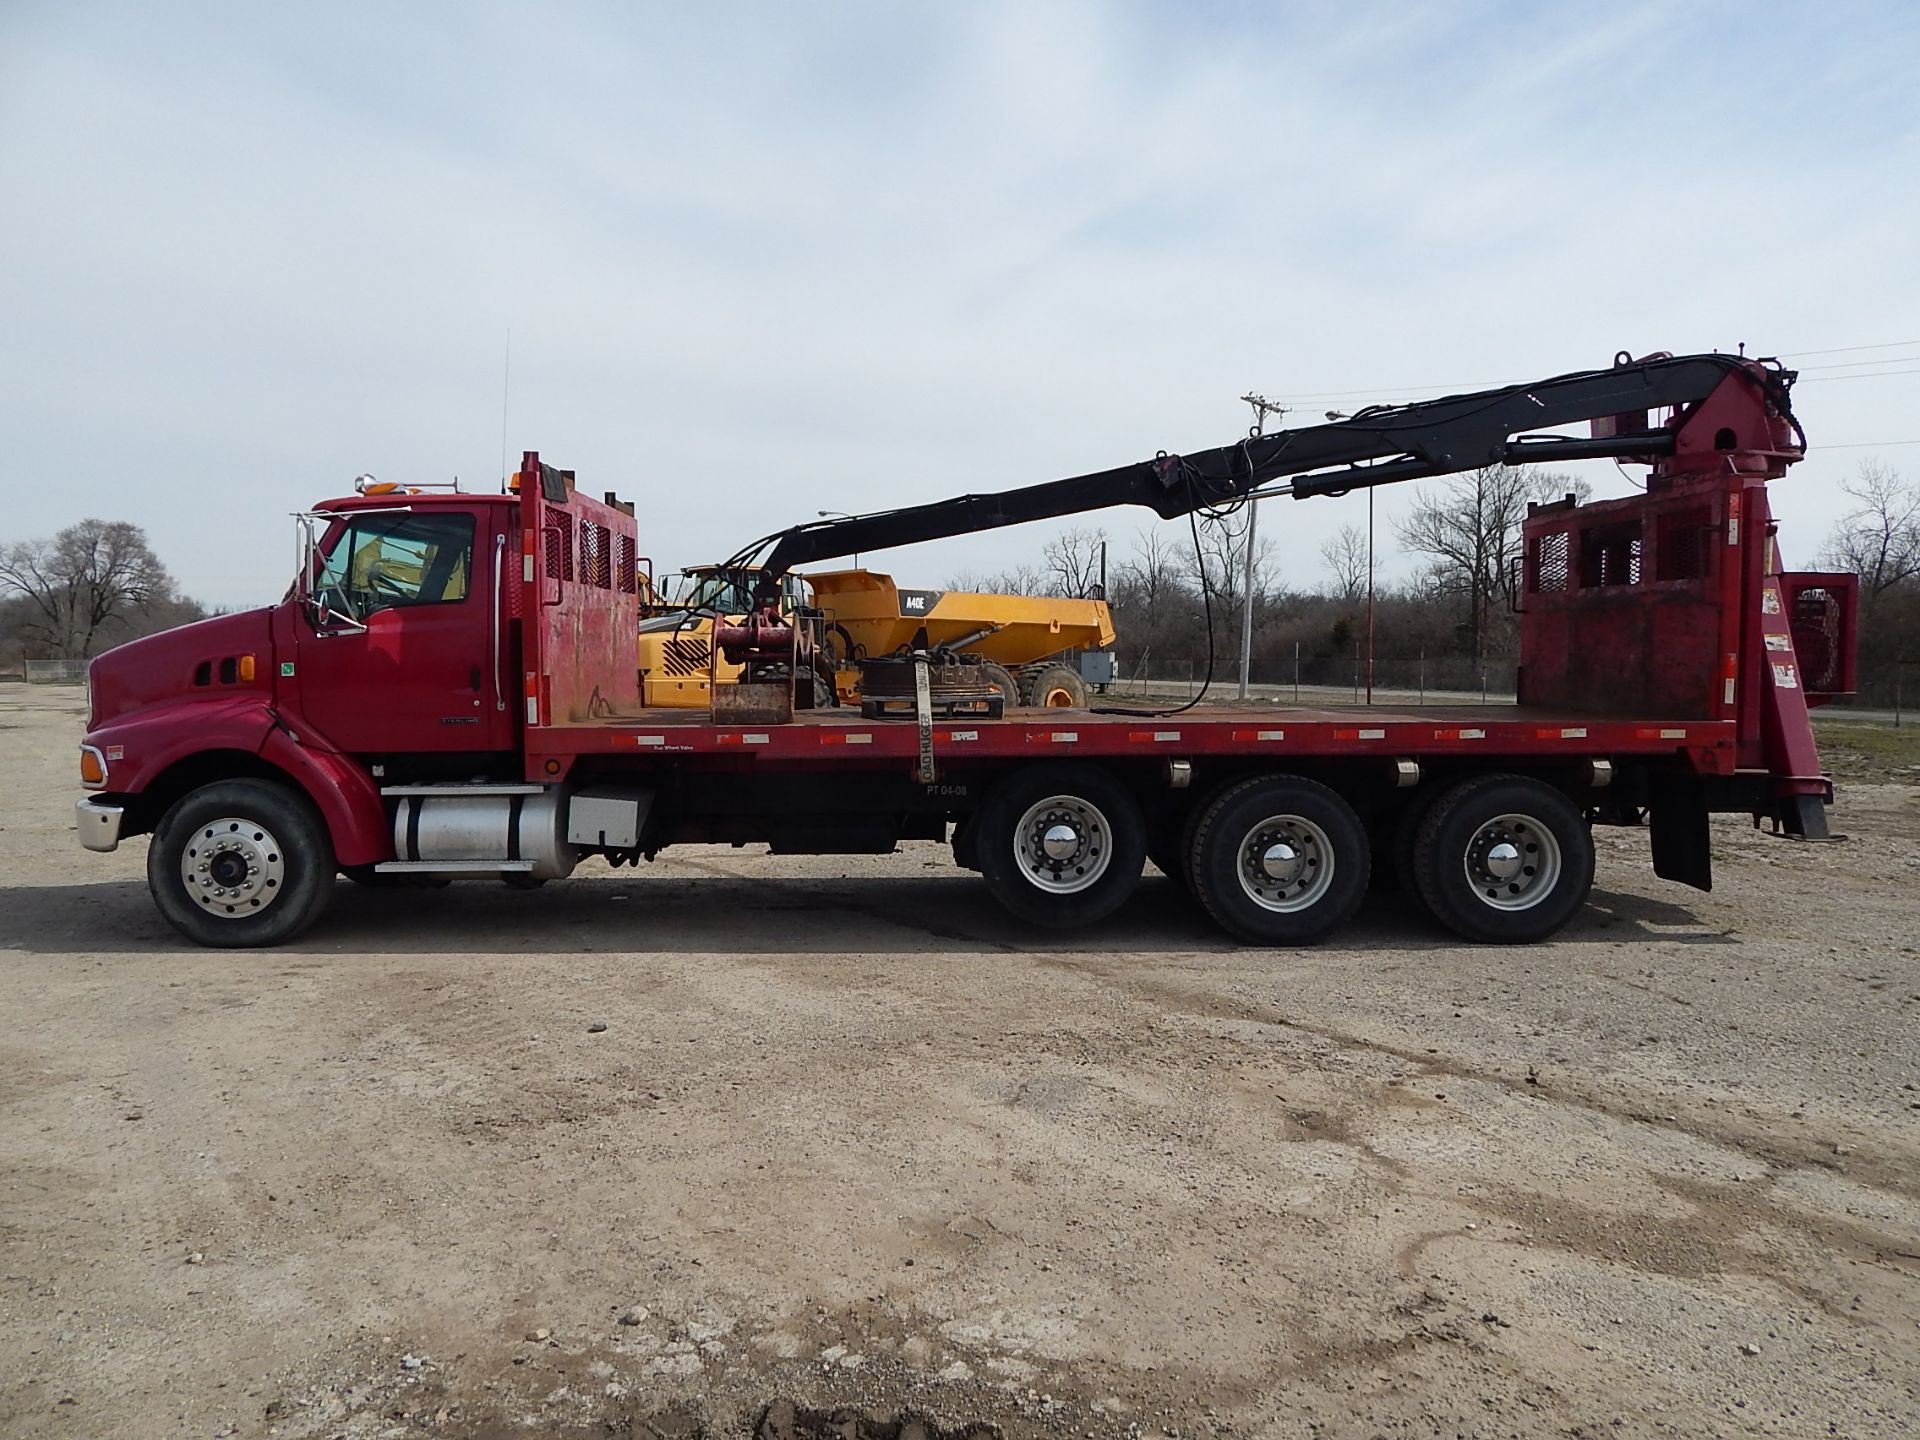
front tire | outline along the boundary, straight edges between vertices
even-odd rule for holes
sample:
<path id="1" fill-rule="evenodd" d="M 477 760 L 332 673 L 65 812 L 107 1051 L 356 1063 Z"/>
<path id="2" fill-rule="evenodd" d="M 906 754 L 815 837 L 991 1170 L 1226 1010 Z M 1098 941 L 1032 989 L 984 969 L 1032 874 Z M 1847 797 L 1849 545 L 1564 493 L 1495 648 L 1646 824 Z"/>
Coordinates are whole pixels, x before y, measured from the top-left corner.
<path id="1" fill-rule="evenodd" d="M 1496 775 L 1463 782 L 1436 801 L 1420 824 L 1414 843 L 1412 868 L 1421 899 L 1440 922 L 1466 939 L 1500 943 L 1529 943 L 1545 939 L 1559 930 L 1583 906 L 1594 877 L 1594 852 L 1591 835 L 1579 811 L 1563 793 L 1540 781 L 1513 775 Z"/>
<path id="2" fill-rule="evenodd" d="M 1370 844 L 1358 816 L 1340 795 L 1317 782 L 1291 776 L 1270 776 L 1246 780 L 1227 788 L 1206 807 L 1193 834 L 1190 863 L 1195 892 L 1208 912 L 1238 941 L 1263 946 L 1304 945 L 1319 941 L 1350 918 L 1365 897 L 1371 865 Z"/>
<path id="3" fill-rule="evenodd" d="M 1106 917 L 1124 903 L 1140 880 L 1145 860 L 1145 823 L 1137 800 L 1116 777 L 1095 765 L 1042 764 L 1009 774 L 990 789 L 969 827 L 975 861 L 996 898 L 1014 915 L 1035 924 L 1062 930 L 1087 925 Z"/>
<path id="4" fill-rule="evenodd" d="M 276 945 L 296 937 L 316 920 L 330 898 L 336 866 L 330 839 L 319 813 L 305 797 L 269 780 L 245 779 L 216 782 L 184 795 L 162 817 L 149 846 L 147 866 L 150 890 L 163 917 L 188 939 L 213 948 L 248 948 Z"/>

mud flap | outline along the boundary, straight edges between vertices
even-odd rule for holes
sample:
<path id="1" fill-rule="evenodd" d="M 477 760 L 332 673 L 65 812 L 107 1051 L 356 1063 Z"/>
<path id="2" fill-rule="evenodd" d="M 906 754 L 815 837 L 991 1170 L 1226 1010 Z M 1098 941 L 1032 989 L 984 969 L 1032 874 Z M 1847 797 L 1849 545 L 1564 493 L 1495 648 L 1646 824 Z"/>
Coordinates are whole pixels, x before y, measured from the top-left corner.
<path id="1" fill-rule="evenodd" d="M 1651 851 L 1654 870 L 1657 876 L 1705 891 L 1712 890 L 1711 845 L 1705 796 L 1699 785 L 1676 782 L 1665 788 L 1650 808 Z"/>

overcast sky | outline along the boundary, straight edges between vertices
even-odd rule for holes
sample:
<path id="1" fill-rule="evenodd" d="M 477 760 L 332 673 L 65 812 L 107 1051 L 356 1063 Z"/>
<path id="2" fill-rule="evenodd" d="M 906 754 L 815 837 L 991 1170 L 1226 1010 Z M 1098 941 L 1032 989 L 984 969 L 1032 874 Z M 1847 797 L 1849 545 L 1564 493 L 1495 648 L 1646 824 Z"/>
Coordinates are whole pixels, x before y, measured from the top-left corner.
<path id="1" fill-rule="evenodd" d="M 1793 561 L 1808 557 L 1844 504 L 1835 487 L 1867 455 L 1919 471 L 1920 414 L 1920 8 L 1910 4 L 1368 4 L 284 5 L 0 1 L 0 439 L 8 475 L 0 541 L 44 535 L 88 514 L 142 523 L 189 593 L 223 606 L 276 599 L 291 571 L 291 509 L 347 489 L 354 474 L 496 486 L 501 466 L 503 363 L 512 332 L 506 450 L 529 449 L 639 503 L 642 541 L 662 571 L 713 558 L 820 509 L 860 510 L 1077 473 L 1243 434 L 1248 388 L 1319 411 L 1607 364 L 1616 351 L 1734 349 L 1789 356 L 1806 368 L 1797 399 L 1815 453 L 1775 490 Z M 871 558 L 922 584 L 1033 557 L 1049 530 L 1034 526 Z M 1320 540 L 1365 511 L 1359 499 L 1269 503 L 1262 522 L 1290 579 L 1317 579 Z M 1148 516 L 1121 510 L 1101 519 L 1123 543 Z M 1411 500 L 1405 485 L 1381 497 L 1384 518 Z"/>

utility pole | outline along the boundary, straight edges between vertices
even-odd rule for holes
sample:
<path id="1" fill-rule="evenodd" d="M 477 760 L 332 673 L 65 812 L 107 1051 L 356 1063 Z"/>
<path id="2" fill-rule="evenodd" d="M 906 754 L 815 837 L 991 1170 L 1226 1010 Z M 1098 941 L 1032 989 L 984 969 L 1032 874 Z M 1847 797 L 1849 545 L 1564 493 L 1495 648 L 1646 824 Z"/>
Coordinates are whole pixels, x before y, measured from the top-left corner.
<path id="1" fill-rule="evenodd" d="M 859 518 L 847 512 L 832 510 L 821 509 L 816 512 L 820 518 L 838 518 L 850 520 Z M 855 568 L 860 567 L 859 552 L 856 551 L 853 556 L 853 563 Z"/>
<path id="2" fill-rule="evenodd" d="M 1248 701 L 1252 631 L 1252 608 L 1254 601 L 1255 557 L 1258 503 L 1257 499 L 1248 501 L 1248 519 L 1245 544 L 1242 627 L 1238 696 L 1239 701 Z M 1255 420 L 1250 432 L 1251 438 L 1262 438 L 1266 418 L 1271 415 L 1277 418 L 1284 415 L 1288 408 L 1270 401 L 1258 393 L 1248 393 L 1240 398 L 1254 409 Z"/>

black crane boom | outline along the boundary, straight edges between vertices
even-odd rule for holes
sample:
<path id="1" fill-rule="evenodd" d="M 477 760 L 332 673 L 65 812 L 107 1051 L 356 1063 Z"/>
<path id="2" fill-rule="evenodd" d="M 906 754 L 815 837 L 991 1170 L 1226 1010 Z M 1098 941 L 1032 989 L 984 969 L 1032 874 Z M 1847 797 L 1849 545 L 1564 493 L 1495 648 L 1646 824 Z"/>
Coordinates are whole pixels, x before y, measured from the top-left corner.
<path id="1" fill-rule="evenodd" d="M 1485 465 L 1602 458 L 1654 458 L 1672 454 L 1674 424 L 1649 429 L 1649 411 L 1694 406 L 1733 374 L 1765 388 L 1772 407 L 1788 418 L 1792 373 L 1729 354 L 1619 358 L 1611 368 L 1565 374 L 1536 382 L 1360 411 L 1350 418 L 1277 432 L 1194 453 L 1161 455 L 1112 469 L 994 492 L 799 525 L 766 537 L 733 558 L 744 566 L 763 553 L 759 589 L 769 593 L 789 569 L 810 562 L 1123 505 L 1142 505 L 1166 519 L 1260 495 L 1290 494 L 1297 499 L 1478 468 Z M 1562 426 L 1611 418 L 1607 433 L 1584 436 L 1539 435 Z"/>

